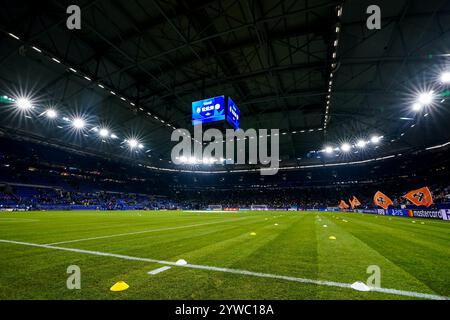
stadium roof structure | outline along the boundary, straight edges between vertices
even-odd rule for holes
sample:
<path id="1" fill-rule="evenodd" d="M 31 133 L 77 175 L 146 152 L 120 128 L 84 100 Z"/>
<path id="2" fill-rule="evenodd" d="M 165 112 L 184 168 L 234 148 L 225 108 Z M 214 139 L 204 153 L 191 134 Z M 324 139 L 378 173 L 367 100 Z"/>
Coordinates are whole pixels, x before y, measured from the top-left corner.
<path id="1" fill-rule="evenodd" d="M 219 95 L 230 95 L 242 111 L 241 128 L 279 128 L 282 166 L 302 165 L 306 160 L 322 163 L 365 159 L 421 149 L 450 141 L 449 86 L 439 80 L 440 74 L 450 68 L 450 3 L 445 0 L 381 0 L 376 3 L 381 9 L 381 30 L 370 30 L 366 27 L 367 9 L 373 1 L 335 1 L 319 0 L 299 1 L 237 0 L 162 1 L 150 0 L 114 1 L 78 1 L 82 16 L 81 30 L 69 30 L 66 25 L 68 1 L 5 1 L 0 16 L 0 94 L 15 98 L 26 96 L 42 108 L 53 108 L 62 116 L 51 120 L 38 112 L 11 112 L 5 105 L 1 106 L 0 132 L 5 135 L 25 138 L 110 157 L 132 157 L 155 167 L 174 168 L 170 161 L 170 136 L 174 128 L 191 128 L 191 101 Z M 96 131 L 106 126 L 117 138 L 99 138 L 90 130 L 74 132 L 66 129 L 63 122 L 80 116 Z M 359 139 L 370 141 L 371 136 L 383 136 L 382 143 L 360 150 L 356 147 L 346 154 L 324 154 L 324 145 L 336 150 L 342 143 L 356 144 Z M 123 140 L 132 138 L 143 145 L 138 155 L 124 149 Z M 412 108 L 421 94 L 429 94 L 422 98 L 423 106 Z"/>

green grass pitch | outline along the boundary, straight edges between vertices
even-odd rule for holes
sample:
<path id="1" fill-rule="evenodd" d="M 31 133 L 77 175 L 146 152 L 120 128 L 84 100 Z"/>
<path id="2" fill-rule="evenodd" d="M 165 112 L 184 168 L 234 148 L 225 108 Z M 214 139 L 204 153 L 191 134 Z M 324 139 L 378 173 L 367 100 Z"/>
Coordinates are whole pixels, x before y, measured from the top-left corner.
<path id="1" fill-rule="evenodd" d="M 450 297 L 450 224 L 444 221 L 390 217 L 365 214 L 345 213 L 270 211 L 256 212 L 219 213 L 168 211 L 69 211 L 65 212 L 42 212 L 0 213 L 0 299 L 251 299 L 416 299 L 412 297 L 382 292 L 361 292 L 350 288 L 292 281 L 283 278 L 265 277 L 207 269 L 173 266 L 169 270 L 153 275 L 147 273 L 165 265 L 160 263 L 80 252 L 59 250 L 7 242 L 1 240 L 41 244 L 59 243 L 51 246 L 77 249 L 173 262 L 183 258 L 190 264 L 226 268 L 274 275 L 351 284 L 357 281 L 367 282 L 367 266 L 378 265 L 381 271 L 381 287 Z M 66 288 L 67 267 L 75 264 L 81 268 L 81 290 L 70 290 Z M 124 281 L 130 285 L 128 291 L 110 292 L 110 287 L 118 281 Z"/>

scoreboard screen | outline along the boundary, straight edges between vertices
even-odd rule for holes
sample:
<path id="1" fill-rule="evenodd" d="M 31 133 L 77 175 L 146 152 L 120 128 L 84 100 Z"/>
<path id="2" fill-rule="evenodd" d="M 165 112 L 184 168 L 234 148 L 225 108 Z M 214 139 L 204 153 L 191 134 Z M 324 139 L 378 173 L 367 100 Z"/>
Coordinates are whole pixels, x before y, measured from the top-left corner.
<path id="1" fill-rule="evenodd" d="M 219 96 L 210 98 L 198 101 L 192 102 L 192 124 L 195 125 L 225 120 L 225 96 Z"/>
<path id="2" fill-rule="evenodd" d="M 226 118 L 227 120 L 233 127 L 236 131 L 239 127 L 240 121 L 240 112 L 236 105 L 230 97 L 228 97 L 227 102 L 227 107 Z"/>

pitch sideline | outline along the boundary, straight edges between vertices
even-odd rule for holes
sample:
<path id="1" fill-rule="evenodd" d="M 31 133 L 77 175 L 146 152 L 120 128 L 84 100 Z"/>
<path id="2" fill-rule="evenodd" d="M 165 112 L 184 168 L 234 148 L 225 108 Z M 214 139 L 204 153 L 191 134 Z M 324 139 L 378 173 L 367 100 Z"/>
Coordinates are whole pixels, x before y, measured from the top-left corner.
<path id="1" fill-rule="evenodd" d="M 193 264 L 179 265 L 175 262 L 146 258 L 136 257 L 125 255 L 102 252 L 72 248 L 60 247 L 49 245 L 32 243 L 0 239 L 0 243 L 4 243 L 13 244 L 64 251 L 88 254 L 100 256 L 111 257 L 127 260 L 136 261 L 141 261 L 185 268 L 209 270 L 212 271 L 251 276 L 265 278 L 277 279 L 296 282 L 303 283 L 342 288 L 351 289 L 351 284 L 331 281 L 309 279 L 305 278 L 287 276 L 274 274 L 262 273 L 245 270 L 227 268 L 204 265 L 197 265 Z M 418 298 L 436 300 L 449 300 L 450 297 L 436 295 L 411 291 L 407 291 L 389 288 L 373 288 L 369 291 Z"/>

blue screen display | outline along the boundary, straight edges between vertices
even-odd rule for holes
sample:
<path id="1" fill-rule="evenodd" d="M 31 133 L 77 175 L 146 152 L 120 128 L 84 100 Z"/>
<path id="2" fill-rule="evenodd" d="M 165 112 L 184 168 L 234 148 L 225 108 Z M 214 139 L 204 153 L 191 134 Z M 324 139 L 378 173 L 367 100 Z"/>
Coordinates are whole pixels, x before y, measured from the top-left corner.
<path id="1" fill-rule="evenodd" d="M 232 125 L 235 130 L 239 128 L 240 122 L 240 112 L 238 108 L 231 98 L 229 96 L 228 101 L 228 103 L 226 117 L 227 121 Z"/>
<path id="2" fill-rule="evenodd" d="M 192 102 L 192 124 L 195 125 L 212 122 L 225 120 L 225 98 L 226 97 L 222 96 L 215 97 L 198 101 Z"/>

